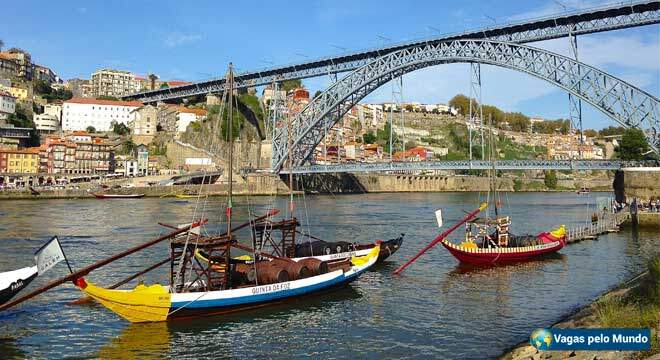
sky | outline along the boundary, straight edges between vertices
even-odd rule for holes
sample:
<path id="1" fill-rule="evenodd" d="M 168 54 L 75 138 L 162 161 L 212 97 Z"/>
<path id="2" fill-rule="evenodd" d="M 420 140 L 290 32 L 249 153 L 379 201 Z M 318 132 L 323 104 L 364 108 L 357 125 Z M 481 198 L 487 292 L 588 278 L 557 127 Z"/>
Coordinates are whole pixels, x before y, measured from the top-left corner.
<path id="1" fill-rule="evenodd" d="M 131 71 L 141 75 L 152 72 L 164 79 L 196 81 L 222 76 L 231 60 L 239 72 L 286 64 L 408 40 L 500 24 L 562 12 L 564 6 L 570 11 L 608 4 L 609 1 L 579 0 L 478 1 L 470 0 L 417 1 L 361 0 L 253 1 L 226 2 L 222 1 L 25 1 L 4 4 L 0 24 L 0 37 L 6 47 L 19 47 L 31 52 L 33 61 L 49 67 L 63 78 L 88 78 L 97 69 L 106 67 Z M 578 40 L 580 60 L 630 82 L 657 97 L 660 93 L 660 24 L 581 36 Z M 517 111 L 550 119 L 569 117 L 568 95 L 554 86 L 523 73 L 492 66 L 482 66 L 482 101 L 508 111 Z M 422 69 L 404 76 L 403 100 L 427 103 L 446 103 L 457 93 L 470 93 L 469 64 L 449 64 Z M 584 128 L 600 128 L 616 124 L 587 104 L 583 104 Z M 569 41 L 565 38 L 529 44 L 565 55 L 570 55 Z M 387 83 L 367 97 L 363 102 L 386 102 L 392 100 L 392 87 Z M 329 78 L 323 77 L 303 81 L 311 93 L 329 86 Z"/>

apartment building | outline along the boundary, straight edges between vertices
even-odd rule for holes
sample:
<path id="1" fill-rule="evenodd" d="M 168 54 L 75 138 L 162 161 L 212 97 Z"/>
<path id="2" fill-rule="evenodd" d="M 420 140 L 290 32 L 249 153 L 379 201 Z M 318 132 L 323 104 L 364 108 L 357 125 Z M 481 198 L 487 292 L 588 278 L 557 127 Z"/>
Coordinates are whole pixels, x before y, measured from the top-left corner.
<path id="1" fill-rule="evenodd" d="M 15 113 L 16 105 L 16 98 L 7 92 L 0 90 L 0 120 L 4 120 L 8 118 L 9 115 Z"/>
<path id="2" fill-rule="evenodd" d="M 106 96 L 119 97 L 133 93 L 138 92 L 141 86 L 141 82 L 137 80 L 135 75 L 127 71 L 123 71 L 110 69 L 101 69 L 92 74 L 90 84 L 91 82 L 92 96 L 95 97 Z"/>
<path id="3" fill-rule="evenodd" d="M 6 149 L 0 149 L 0 172 L 11 173 L 39 173 L 39 148 L 21 149 Z"/>

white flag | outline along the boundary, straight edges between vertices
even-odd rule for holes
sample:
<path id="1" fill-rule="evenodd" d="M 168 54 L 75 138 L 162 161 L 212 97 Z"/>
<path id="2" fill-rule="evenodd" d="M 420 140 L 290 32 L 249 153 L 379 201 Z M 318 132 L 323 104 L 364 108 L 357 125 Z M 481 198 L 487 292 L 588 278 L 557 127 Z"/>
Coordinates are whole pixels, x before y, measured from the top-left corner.
<path id="1" fill-rule="evenodd" d="M 65 257 L 60 245 L 57 237 L 53 237 L 49 242 L 44 245 L 38 250 L 35 253 L 35 261 L 37 265 L 39 274 L 41 275 L 58 263 L 63 260 L 65 260 Z"/>

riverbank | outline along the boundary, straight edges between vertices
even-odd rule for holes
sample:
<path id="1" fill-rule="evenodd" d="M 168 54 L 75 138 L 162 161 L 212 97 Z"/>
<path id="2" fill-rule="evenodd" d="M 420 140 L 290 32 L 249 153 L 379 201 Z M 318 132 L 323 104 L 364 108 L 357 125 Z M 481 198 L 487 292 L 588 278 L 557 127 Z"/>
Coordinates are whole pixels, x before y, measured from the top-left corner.
<path id="1" fill-rule="evenodd" d="M 518 344 L 501 356 L 500 360 L 557 359 L 565 359 L 588 360 L 599 359 L 603 360 L 616 359 L 658 359 L 660 354 L 660 255 L 656 255 L 650 262 L 646 271 L 601 296 L 592 303 L 580 309 L 568 317 L 552 326 L 558 328 L 595 328 L 599 327 L 622 328 L 651 328 L 652 340 L 651 351 L 641 352 L 599 351 L 540 351 L 530 345 L 528 341 Z"/>

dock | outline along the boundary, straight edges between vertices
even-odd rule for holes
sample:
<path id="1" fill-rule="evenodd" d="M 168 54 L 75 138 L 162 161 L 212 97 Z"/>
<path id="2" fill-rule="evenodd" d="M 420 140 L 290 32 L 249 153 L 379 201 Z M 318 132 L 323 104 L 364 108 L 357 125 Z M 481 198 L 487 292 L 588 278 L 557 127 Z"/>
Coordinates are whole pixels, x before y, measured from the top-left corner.
<path id="1" fill-rule="evenodd" d="M 597 222 L 582 226 L 571 228 L 567 230 L 567 242 L 568 244 L 586 240 L 595 240 L 600 235 L 619 231 L 619 226 L 625 222 L 630 217 L 630 213 L 625 209 L 617 213 L 608 213 L 600 218 Z"/>

